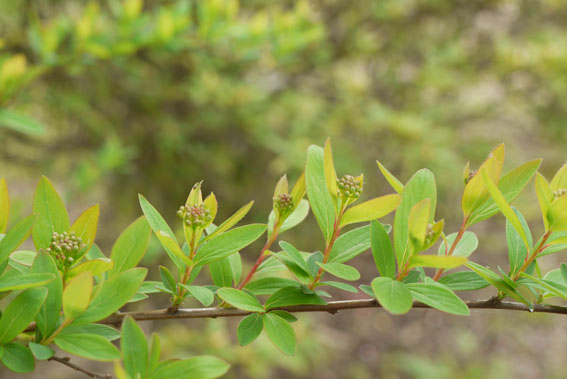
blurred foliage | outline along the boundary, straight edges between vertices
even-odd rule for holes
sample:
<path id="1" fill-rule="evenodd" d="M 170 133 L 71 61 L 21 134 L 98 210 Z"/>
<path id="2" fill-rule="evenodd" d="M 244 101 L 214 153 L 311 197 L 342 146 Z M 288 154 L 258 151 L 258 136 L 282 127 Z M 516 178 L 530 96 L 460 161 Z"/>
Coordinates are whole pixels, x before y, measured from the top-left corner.
<path id="1" fill-rule="evenodd" d="M 333 137 L 338 172 L 357 174 L 364 168 L 370 193 L 379 191 L 374 160 L 379 159 L 404 181 L 418 166 L 434 170 L 449 218 L 457 212 L 448 205 L 460 190 L 452 188 L 461 176 L 459 167 L 469 159 L 477 165 L 487 150 L 500 141 L 506 141 L 512 156 L 544 157 L 543 173 L 555 171 L 567 156 L 567 70 L 567 6 L 564 0 L 521 1 L 507 0 L 414 0 L 354 1 L 322 0 L 303 1 L 227 0 L 124 0 L 75 1 L 67 0 L 0 0 L 0 163 L 5 177 L 34 178 L 44 173 L 66 184 L 68 196 L 100 201 L 106 195 L 103 222 L 123 227 L 139 213 L 135 194 L 144 191 L 160 209 L 170 209 L 171 219 L 192 183 L 204 179 L 204 189 L 214 189 L 227 215 L 249 198 L 258 201 L 253 217 L 264 222 L 272 199 L 256 199 L 257 187 L 274 181 L 284 172 L 295 178 L 301 172 L 307 146 Z M 423 365 L 419 357 L 411 359 L 406 374 Z M 116 234 L 99 236 L 101 245 L 116 238 Z"/>

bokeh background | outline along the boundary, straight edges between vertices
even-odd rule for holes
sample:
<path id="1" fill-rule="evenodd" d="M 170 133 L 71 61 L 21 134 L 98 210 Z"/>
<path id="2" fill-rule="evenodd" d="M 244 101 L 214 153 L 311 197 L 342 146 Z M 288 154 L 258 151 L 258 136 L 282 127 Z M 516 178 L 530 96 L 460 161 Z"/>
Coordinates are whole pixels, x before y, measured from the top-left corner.
<path id="1" fill-rule="evenodd" d="M 503 141 L 507 146 L 507 169 L 531 159 L 543 157 L 542 173 L 549 177 L 567 160 L 567 3 L 563 0 L 522 1 L 518 0 L 351 0 L 272 1 L 262 0 L 97 0 L 0 0 L 0 175 L 7 178 L 17 219 L 30 212 L 34 185 L 42 174 L 48 175 L 63 195 L 73 218 L 93 202 L 101 203 L 101 222 L 97 242 L 106 253 L 122 229 L 140 214 L 136 193 L 143 193 L 174 224 L 176 211 L 195 181 L 204 180 L 203 189 L 214 192 L 219 200 L 219 220 L 250 200 L 257 201 L 247 221 L 265 222 L 271 206 L 271 194 L 278 177 L 287 172 L 292 183 L 302 171 L 307 146 L 332 138 L 338 174 L 365 172 L 365 197 L 392 192 L 375 167 L 377 158 L 405 182 L 417 168 L 428 167 L 435 173 L 439 189 L 438 218 L 446 218 L 448 233 L 460 224 L 461 171 L 467 160 L 476 168 L 492 147 Z M 226 378 L 565 378 L 567 367 L 567 320 L 560 316 L 477 310 L 467 319 L 420 309 L 397 318 L 375 309 L 340 312 L 336 315 L 301 315 L 302 322 L 295 326 L 300 348 L 295 358 L 284 357 L 263 337 L 247 348 L 237 347 L 234 330 L 238 320 L 176 321 L 142 324 L 147 332 L 158 331 L 163 337 L 164 357 L 178 357 L 206 353 L 219 355 L 234 365 Z M 503 218 L 498 216 L 473 228 L 482 242 L 473 259 L 486 265 L 507 267 Z M 320 248 L 323 242 L 312 216 L 301 227 L 282 236 L 309 252 Z M 543 230 L 532 185 L 517 201 L 537 234 Z M 41 363 L 29 378 L 76 378 L 78 374 L 54 363 Z M 369 254 L 363 254 L 354 264 L 363 270 L 362 283 L 368 283 L 376 274 Z M 155 240 L 142 264 L 154 268 L 167 260 Z M 131 309 L 164 307 L 168 299 L 158 294 Z M 544 270 L 567 260 L 565 252 L 541 259 Z M 248 263 L 255 261 L 259 248 L 255 245 L 242 253 Z M 108 373 L 112 368 L 85 363 Z M 12 374 L 0 370 L 1 378 Z"/>

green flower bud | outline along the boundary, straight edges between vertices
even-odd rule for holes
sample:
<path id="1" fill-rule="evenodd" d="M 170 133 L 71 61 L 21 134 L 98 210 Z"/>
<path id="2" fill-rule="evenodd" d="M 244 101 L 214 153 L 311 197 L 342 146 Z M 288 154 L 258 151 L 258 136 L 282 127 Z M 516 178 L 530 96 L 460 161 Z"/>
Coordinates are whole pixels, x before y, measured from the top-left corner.
<path id="1" fill-rule="evenodd" d="M 337 180 L 337 192 L 339 196 L 345 199 L 349 199 L 353 200 L 358 198 L 362 191 L 363 187 L 362 176 L 358 177 L 354 177 L 350 175 L 344 175 L 343 177 Z"/>
<path id="2" fill-rule="evenodd" d="M 75 259 L 86 246 L 82 241 L 82 237 L 77 237 L 74 232 L 69 233 L 65 232 L 61 233 L 53 232 L 50 246 L 45 251 L 51 255 L 56 261 L 57 265 L 60 270 L 63 270 L 71 265 L 75 260 Z"/>
<path id="3" fill-rule="evenodd" d="M 273 198 L 274 207 L 280 214 L 281 215 L 286 215 L 290 212 L 291 212 L 294 206 L 294 202 L 292 197 L 288 194 L 283 193 Z"/>
<path id="4" fill-rule="evenodd" d="M 197 228 L 201 228 L 205 227 L 212 221 L 212 217 L 210 211 L 202 204 L 198 205 L 194 205 L 190 206 L 189 205 L 181 206 L 179 210 L 176 212 L 179 217 L 183 219 L 184 224 L 190 227 Z"/>

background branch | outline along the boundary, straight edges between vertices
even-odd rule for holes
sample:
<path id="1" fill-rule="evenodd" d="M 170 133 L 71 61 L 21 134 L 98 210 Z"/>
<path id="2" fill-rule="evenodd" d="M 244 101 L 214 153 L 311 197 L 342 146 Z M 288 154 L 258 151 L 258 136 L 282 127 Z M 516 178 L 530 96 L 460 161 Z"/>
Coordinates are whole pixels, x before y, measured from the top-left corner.
<path id="1" fill-rule="evenodd" d="M 68 357 L 60 357 L 54 356 L 48 359 L 51 361 L 55 361 L 63 364 L 73 369 L 83 373 L 87 375 L 92 378 L 110 379 L 113 376 L 110 374 L 103 374 L 88 370 L 70 362 L 70 358 Z"/>

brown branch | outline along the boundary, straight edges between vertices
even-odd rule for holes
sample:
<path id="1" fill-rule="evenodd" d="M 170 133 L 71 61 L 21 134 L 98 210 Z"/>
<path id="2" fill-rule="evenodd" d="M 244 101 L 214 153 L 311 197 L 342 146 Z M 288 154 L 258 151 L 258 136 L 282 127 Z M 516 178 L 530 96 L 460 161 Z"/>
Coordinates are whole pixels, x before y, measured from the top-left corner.
<path id="1" fill-rule="evenodd" d="M 235 308 L 197 308 L 195 309 L 180 309 L 175 313 L 168 313 L 167 309 L 156 310 L 147 312 L 128 312 L 115 314 L 99 322 L 104 324 L 119 325 L 125 317 L 129 316 L 139 321 L 150 320 L 176 319 L 195 318 L 207 318 L 228 317 L 243 316 L 253 313 Z M 377 308 L 382 306 L 374 299 L 362 299 L 358 300 L 352 300 L 334 301 L 324 305 L 297 305 L 274 308 L 278 310 L 283 310 L 294 313 L 301 312 L 326 312 L 334 314 L 341 310 L 368 308 Z M 524 311 L 530 311 L 529 307 L 523 304 L 514 302 L 506 302 L 490 299 L 488 300 L 477 300 L 465 302 L 470 309 L 490 309 Z M 539 304 L 533 306 L 533 312 L 563 314 L 567 315 L 567 307 L 551 305 L 545 305 Z M 419 302 L 414 302 L 413 308 L 432 308 L 429 306 Z"/>
<path id="2" fill-rule="evenodd" d="M 234 308 L 210 307 L 212 308 L 205 308 L 179 309 L 175 313 L 171 313 L 168 309 L 162 309 L 143 312 L 130 312 L 118 313 L 100 321 L 97 323 L 103 324 L 119 326 L 125 317 L 129 316 L 138 321 L 153 320 L 178 319 L 203 318 L 232 317 L 245 316 L 254 312 L 251 312 Z M 554 305 L 540 304 L 533 305 L 533 310 L 531 311 L 528 306 L 520 303 L 501 301 L 495 298 L 485 300 L 474 300 L 464 302 L 471 309 L 484 309 L 505 310 L 522 311 L 544 313 L 562 314 L 567 315 L 567 307 Z M 368 308 L 379 308 L 382 306 L 374 299 L 359 299 L 357 300 L 350 300 L 334 301 L 324 305 L 297 305 L 274 308 L 274 310 L 284 310 L 292 313 L 305 312 L 325 312 L 333 314 L 341 310 Z M 413 308 L 421 308 L 430 309 L 433 308 L 421 302 L 413 302 Z M 33 322 L 24 332 L 30 332 L 35 330 L 36 325 Z"/>
<path id="3" fill-rule="evenodd" d="M 70 362 L 70 358 L 68 357 L 60 357 L 54 356 L 48 359 L 51 361 L 55 361 L 63 364 L 73 369 L 83 373 L 92 378 L 111 379 L 113 375 L 109 374 L 103 374 L 88 370 Z"/>

